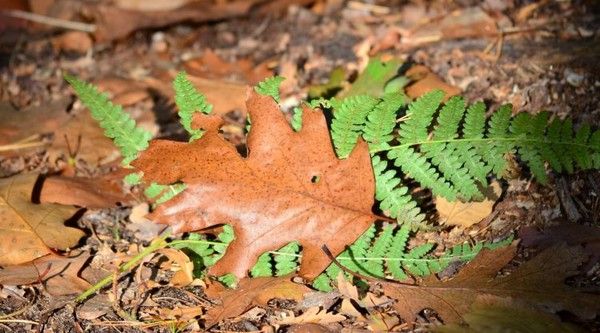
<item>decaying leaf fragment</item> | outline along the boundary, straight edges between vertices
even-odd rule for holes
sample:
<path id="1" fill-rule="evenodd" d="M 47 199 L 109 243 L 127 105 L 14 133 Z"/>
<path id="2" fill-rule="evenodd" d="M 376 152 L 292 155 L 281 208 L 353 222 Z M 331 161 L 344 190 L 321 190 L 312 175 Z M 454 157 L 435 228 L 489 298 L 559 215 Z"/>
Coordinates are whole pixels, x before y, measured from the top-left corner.
<path id="1" fill-rule="evenodd" d="M 412 286 L 384 283 L 384 293 L 396 299 L 395 308 L 403 319 L 410 323 L 414 321 L 417 313 L 426 308 L 434 309 L 446 323 L 461 322 L 477 297 L 485 294 L 500 297 L 508 297 L 533 307 L 554 312 L 566 310 L 584 319 L 592 319 L 600 310 L 600 296 L 576 291 L 563 283 L 566 278 L 577 273 L 577 268 L 587 258 L 580 247 L 569 247 L 565 245 L 558 245 L 545 250 L 532 259 L 522 264 L 518 269 L 506 276 L 496 277 L 498 271 L 511 261 L 517 251 L 515 246 L 501 248 L 494 251 L 484 250 L 452 279 L 443 282 L 432 276 L 423 281 L 419 286 Z"/>
<path id="2" fill-rule="evenodd" d="M 150 217 L 158 223 L 171 224 L 176 232 L 198 230 L 221 224 L 233 225 L 236 238 L 229 246 L 225 255 L 211 270 L 212 274 L 232 273 L 241 278 L 245 276 L 261 253 L 284 246 L 291 241 L 299 241 L 303 247 L 300 275 L 312 279 L 329 264 L 329 259 L 322 253 L 321 246 L 326 245 L 335 256 L 369 227 L 375 217 L 371 212 L 374 194 L 374 182 L 367 145 L 361 141 L 347 160 L 338 160 L 333 150 L 325 118 L 321 112 L 306 108 L 303 113 L 303 126 L 301 132 L 294 132 L 272 98 L 250 91 L 247 107 L 253 125 L 248 138 L 249 155 L 242 159 L 235 147 L 218 136 L 221 117 L 200 115 L 195 120 L 195 125 L 207 131 L 201 139 L 188 143 L 160 140 L 154 140 L 133 164 L 138 170 L 144 171 L 144 181 L 165 184 L 183 181 L 188 188 L 175 198 L 163 204 Z"/>
<path id="3" fill-rule="evenodd" d="M 52 249 L 64 249 L 74 246 L 84 234 L 81 230 L 63 225 L 65 220 L 69 219 L 77 210 L 76 208 L 54 204 L 34 204 L 31 200 L 33 187 L 38 176 L 34 174 L 16 176 L 0 180 L 0 266 L 13 265 L 25 263 L 42 256 L 51 253 Z"/>
<path id="4" fill-rule="evenodd" d="M 263 277 L 259 278 L 250 278 L 242 279 L 235 290 L 230 289 L 219 292 L 212 291 L 219 285 L 212 284 L 207 290 L 207 294 L 221 299 L 221 304 L 210 309 L 207 313 L 207 326 L 210 326 L 225 318 L 237 316 L 248 310 L 253 306 L 260 305 L 265 306 L 269 300 L 274 298 L 289 299 L 298 301 L 302 299 L 306 293 L 310 292 L 309 288 L 301 284 L 294 283 L 287 277 Z"/>

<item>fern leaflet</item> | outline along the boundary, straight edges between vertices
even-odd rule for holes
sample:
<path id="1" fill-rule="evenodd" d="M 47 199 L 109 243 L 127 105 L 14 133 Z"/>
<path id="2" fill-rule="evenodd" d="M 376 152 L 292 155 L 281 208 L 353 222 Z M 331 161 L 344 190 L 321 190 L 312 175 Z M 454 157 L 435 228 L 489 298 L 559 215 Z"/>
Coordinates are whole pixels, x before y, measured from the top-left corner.
<path id="1" fill-rule="evenodd" d="M 65 75 L 65 79 L 73 88 L 85 106 L 90 109 L 92 117 L 97 121 L 104 130 L 105 136 L 112 139 L 115 144 L 119 149 L 123 158 L 122 164 L 126 166 L 131 162 L 136 159 L 139 153 L 148 147 L 148 142 L 153 137 L 151 133 L 137 126 L 134 120 L 128 114 L 123 111 L 121 106 L 113 104 L 109 99 L 106 94 L 100 92 L 96 87 L 73 76 Z"/>
<path id="2" fill-rule="evenodd" d="M 266 96 L 271 96 L 278 104 L 280 101 L 280 92 L 279 90 L 280 84 L 286 79 L 280 76 L 273 76 L 275 77 L 270 77 L 258 83 L 256 87 L 255 86 L 255 91 L 260 94 Z"/>
<path id="3" fill-rule="evenodd" d="M 192 128 L 192 120 L 194 112 L 202 112 L 206 114 L 211 113 L 213 106 L 207 102 L 205 96 L 198 92 L 187 77 L 185 72 L 181 71 L 176 77 L 173 82 L 173 86 L 175 93 L 175 100 L 178 110 L 178 114 L 180 118 L 180 122 L 184 128 L 190 135 L 190 142 L 200 138 L 203 134 L 203 130 Z"/>

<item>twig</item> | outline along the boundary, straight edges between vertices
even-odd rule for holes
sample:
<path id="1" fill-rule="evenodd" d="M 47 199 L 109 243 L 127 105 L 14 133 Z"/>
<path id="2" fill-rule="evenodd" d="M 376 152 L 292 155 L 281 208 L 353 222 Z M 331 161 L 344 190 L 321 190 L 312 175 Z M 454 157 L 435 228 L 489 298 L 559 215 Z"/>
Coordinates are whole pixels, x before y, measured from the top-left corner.
<path id="1" fill-rule="evenodd" d="M 138 262 L 151 253 L 158 249 L 166 247 L 169 244 L 164 240 L 169 236 L 170 232 L 167 232 L 157 240 L 141 252 L 126 263 L 120 266 L 117 272 L 122 273 L 127 271 L 136 266 Z M 102 288 L 111 283 L 118 278 L 116 273 L 107 276 L 92 286 L 75 298 L 75 302 L 80 302 L 86 299 L 95 293 Z"/>
<path id="2" fill-rule="evenodd" d="M 10 17 L 19 18 L 38 23 L 62 28 L 66 29 L 73 30 L 81 31 L 91 33 L 95 32 L 97 28 L 95 24 L 90 24 L 81 22 L 77 22 L 60 19 L 19 10 L 7 10 L 5 11 L 1 11 L 0 13 Z"/>
<path id="3" fill-rule="evenodd" d="M 40 142 L 35 142 L 17 143 L 9 144 L 0 146 L 0 152 L 5 151 L 17 150 L 29 148 L 33 148 L 43 146 L 47 144 L 46 142 L 38 141 Z"/>

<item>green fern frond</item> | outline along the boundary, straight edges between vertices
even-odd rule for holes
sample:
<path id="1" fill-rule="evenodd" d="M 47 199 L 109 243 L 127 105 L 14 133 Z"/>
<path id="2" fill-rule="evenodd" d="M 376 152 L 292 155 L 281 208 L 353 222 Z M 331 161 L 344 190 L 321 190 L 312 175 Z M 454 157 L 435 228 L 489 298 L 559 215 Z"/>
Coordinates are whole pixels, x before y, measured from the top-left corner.
<path id="1" fill-rule="evenodd" d="M 359 137 L 362 133 L 368 113 L 378 104 L 378 99 L 365 95 L 358 95 L 346 98 L 340 101 L 334 99 L 330 101 L 334 111 L 334 118 L 331 125 L 331 136 L 337 154 L 339 158 L 343 159 L 349 156 L 356 144 Z"/>
<path id="2" fill-rule="evenodd" d="M 501 177 L 507 168 L 507 155 L 517 154 L 537 180 L 543 183 L 547 182 L 546 163 L 554 170 L 572 172 L 575 168 L 588 169 L 597 167 L 600 152 L 598 131 L 593 132 L 588 125 L 574 132 L 571 120 L 549 122 L 549 115 L 545 111 L 534 116 L 522 112 L 513 118 L 511 105 L 503 105 L 486 122 L 484 104 L 477 103 L 466 110 L 463 100 L 458 97 L 452 98 L 440 109 L 442 92 L 430 92 L 408 105 L 407 121 L 400 125 L 397 145 L 381 146 L 371 149 L 372 154 L 387 150 L 387 158 L 400 168 L 404 175 L 417 181 L 421 186 L 429 189 L 436 195 L 442 196 L 451 201 L 456 199 L 469 200 L 482 198 L 480 187 L 487 185 L 487 176 L 491 172 Z M 386 193 L 402 183 L 391 180 L 397 178 L 395 172 L 386 166 L 380 166 L 381 160 L 377 159 L 374 167 L 381 200 L 385 197 L 382 193 Z M 384 140 L 389 140 L 389 136 L 378 134 Z"/>
<path id="3" fill-rule="evenodd" d="M 270 77 L 258 83 L 256 87 L 255 86 L 255 91 L 260 94 L 266 96 L 271 96 L 278 104 L 280 101 L 280 93 L 279 89 L 280 85 L 286 78 L 279 76 L 273 76 L 275 77 Z"/>
<path id="4" fill-rule="evenodd" d="M 375 187 L 376 191 L 375 198 L 380 202 L 379 206 L 386 216 L 397 219 L 400 224 L 419 224 L 423 222 L 425 217 L 410 194 L 408 187 L 401 185 L 401 178 L 398 177 L 395 170 L 388 170 L 388 162 L 384 161 L 378 156 L 372 156 L 372 162 L 376 185 Z"/>
<path id="5" fill-rule="evenodd" d="M 191 81 L 187 78 L 186 73 L 183 71 L 178 73 L 173 82 L 173 86 L 175 93 L 175 100 L 178 110 L 178 114 L 180 118 L 180 122 L 184 128 L 190 135 L 190 142 L 202 137 L 203 132 L 202 130 L 192 128 L 192 120 L 194 112 L 200 112 L 208 114 L 212 111 L 213 106 L 207 102 L 205 96 L 197 91 Z"/>
<path id="6" fill-rule="evenodd" d="M 277 250 L 278 251 L 267 252 L 260 255 L 256 263 L 251 270 L 250 273 L 252 277 L 281 276 L 287 275 L 297 270 L 299 264 L 298 262 L 300 249 L 300 245 L 296 242 L 292 242 Z"/>
<path id="7" fill-rule="evenodd" d="M 366 123 L 364 130 L 363 137 L 368 144 L 371 150 L 381 150 L 389 147 L 389 142 L 393 140 L 393 131 L 396 125 L 396 114 L 399 109 L 405 105 L 405 96 L 401 94 L 396 93 L 385 95 L 382 99 L 367 116 Z"/>
<path id="8" fill-rule="evenodd" d="M 153 137 L 151 133 L 137 126 L 134 120 L 128 114 L 123 111 L 121 106 L 113 104 L 109 99 L 106 94 L 100 92 L 96 87 L 73 76 L 65 75 L 64 78 L 73 88 L 85 106 L 90 109 L 92 117 L 97 121 L 104 130 L 105 136 L 111 138 L 120 151 L 123 158 L 122 164 L 126 166 L 131 162 L 136 159 L 139 153 L 148 148 L 148 142 Z"/>
<path id="9" fill-rule="evenodd" d="M 380 278 L 391 277 L 399 281 L 406 280 L 409 276 L 422 277 L 441 272 L 447 268 L 452 263 L 456 262 L 460 263 L 470 261 L 484 248 L 492 249 L 509 245 L 512 241 L 512 237 L 496 243 L 482 242 L 473 245 L 465 244 L 458 244 L 439 256 L 435 256 L 431 254 L 436 245 L 428 242 L 408 250 L 408 242 L 410 238 L 410 226 L 406 224 L 399 227 L 393 225 L 385 226 L 379 232 L 374 226 L 369 229 L 352 246 L 337 257 L 338 262 L 350 270 L 366 276 L 371 276 Z M 325 271 L 314 280 L 313 285 L 318 290 L 327 291 L 332 289 L 336 279 L 341 270 L 337 265 L 330 265 Z M 356 243 L 359 244 L 351 251 Z"/>

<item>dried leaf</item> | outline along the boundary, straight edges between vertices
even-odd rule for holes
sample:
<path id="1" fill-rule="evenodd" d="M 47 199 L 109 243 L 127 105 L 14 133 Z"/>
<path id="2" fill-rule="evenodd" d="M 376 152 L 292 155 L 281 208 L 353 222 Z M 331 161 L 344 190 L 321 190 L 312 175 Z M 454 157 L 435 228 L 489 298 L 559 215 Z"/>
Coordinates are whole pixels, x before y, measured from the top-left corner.
<path id="1" fill-rule="evenodd" d="M 406 88 L 406 94 L 410 97 L 414 99 L 423 95 L 435 89 L 439 89 L 445 92 L 445 100 L 446 100 L 453 96 L 460 94 L 460 89 L 448 84 L 435 74 L 428 68 L 422 65 L 418 65 L 411 67 L 405 75 L 415 82 L 410 85 Z"/>
<path id="2" fill-rule="evenodd" d="M 170 260 L 167 262 L 162 264 L 161 267 L 164 268 L 169 269 L 175 272 L 170 281 L 170 284 L 176 287 L 184 287 L 189 285 L 194 281 L 193 272 L 194 267 L 188 256 L 180 250 L 172 248 L 164 248 L 156 251 L 158 253 L 165 255 Z"/>
<path id="3" fill-rule="evenodd" d="M 478 296 L 470 312 L 464 315 L 466 325 L 460 325 L 454 324 L 435 327 L 432 332 L 441 333 L 464 333 L 511 332 L 537 332 L 560 333 L 571 333 L 582 332 L 574 326 L 570 324 L 561 322 L 559 318 L 555 316 L 514 301 L 509 298 L 505 299 L 486 295 Z"/>
<path id="4" fill-rule="evenodd" d="M 76 245 L 84 234 L 81 230 L 65 226 L 64 222 L 75 214 L 76 208 L 53 204 L 35 204 L 31 202 L 33 188 L 38 176 L 30 174 L 16 176 L 0 180 L 0 266 L 25 263 L 50 253 L 54 249 L 65 249 Z"/>
<path id="5" fill-rule="evenodd" d="M 510 297 L 518 301 L 555 312 L 566 310 L 586 319 L 593 318 L 600 308 L 600 296 L 586 293 L 577 292 L 563 283 L 566 278 L 577 273 L 577 268 L 586 258 L 580 247 L 568 247 L 564 245 L 558 245 L 543 251 L 531 260 L 524 263 L 508 276 L 496 277 L 497 272 L 507 264 L 515 256 L 516 246 L 510 246 L 493 251 L 484 250 L 452 279 L 443 282 L 432 276 L 424 281 L 418 286 L 412 286 L 384 283 L 384 290 L 386 294 L 396 299 L 395 308 L 404 320 L 410 323 L 414 321 L 416 314 L 424 308 L 434 309 L 446 323 L 459 322 L 470 309 L 477 296 L 487 294 L 502 297 Z"/>
<path id="6" fill-rule="evenodd" d="M 303 324 L 310 323 L 323 324 L 327 324 L 339 322 L 345 320 L 346 318 L 344 315 L 331 313 L 326 310 L 323 310 L 318 307 L 310 308 L 299 316 L 295 317 L 293 316 L 279 319 L 275 322 L 280 325 Z"/>
<path id="7" fill-rule="evenodd" d="M 24 285 L 43 282 L 45 288 L 50 294 L 55 296 L 76 294 L 82 292 L 91 287 L 90 283 L 80 277 L 80 272 L 90 257 L 86 255 L 82 255 L 75 257 L 64 257 L 53 254 L 49 254 L 24 264 L 6 267 L 0 270 L 0 284 L 5 285 Z"/>
<path id="8" fill-rule="evenodd" d="M 67 51 L 81 53 L 85 53 L 89 51 L 93 47 L 93 43 L 91 38 L 88 33 L 83 32 L 79 31 L 69 31 L 51 39 L 52 46 L 57 50 L 62 51 Z"/>
<path id="9" fill-rule="evenodd" d="M 483 201 L 478 202 L 474 201 L 470 202 L 459 202 L 461 201 L 450 202 L 442 197 L 436 197 L 435 202 L 435 206 L 438 213 L 440 223 L 449 225 L 460 226 L 466 228 L 471 226 L 479 222 L 491 213 L 495 203 L 502 194 L 502 190 L 498 182 L 494 180 L 483 192 L 485 197 Z"/>
<path id="10" fill-rule="evenodd" d="M 439 20 L 433 20 L 429 23 L 417 26 L 410 34 L 403 36 L 402 41 L 405 47 L 415 47 L 422 44 L 436 42 L 448 39 L 474 38 L 481 37 L 494 37 L 498 36 L 498 28 L 495 21 L 484 11 L 478 7 L 469 7 L 449 13 Z"/>
<path id="11" fill-rule="evenodd" d="M 69 156 L 69 145 L 73 151 L 78 145 L 79 137 L 81 141 L 77 153 L 77 158 L 92 164 L 108 163 L 118 158 L 118 152 L 111 140 L 104 136 L 103 130 L 87 111 L 76 114 L 70 114 L 66 112 L 69 101 L 64 99 L 54 101 L 43 103 L 39 106 L 31 106 L 19 111 L 3 107 L 0 103 L 0 144 L 9 144 L 24 140 L 39 135 L 53 134 L 53 142 L 49 145 L 38 145 L 33 148 L 46 148 L 52 162 L 62 156 Z"/>
<path id="12" fill-rule="evenodd" d="M 75 205 L 88 208 L 108 208 L 115 207 L 119 204 L 127 205 L 134 202 L 132 195 L 124 193 L 121 185 L 122 177 L 115 177 L 111 174 L 93 178 L 58 176 L 46 178 L 41 191 L 40 202 L 45 203 L 56 203 L 66 205 Z"/>
<path id="13" fill-rule="evenodd" d="M 265 306 L 269 300 L 274 298 L 287 299 L 298 301 L 302 299 L 304 294 L 310 291 L 309 287 L 291 282 L 289 277 L 263 277 L 259 278 L 245 278 L 240 281 L 237 288 L 233 290 L 229 289 L 219 293 L 218 298 L 222 301 L 221 305 L 209 309 L 207 313 L 207 326 L 211 326 L 223 319 L 237 316 L 254 306 Z M 206 294 L 212 295 L 210 289 L 214 288 L 212 284 Z"/>
<path id="14" fill-rule="evenodd" d="M 294 132 L 271 97 L 259 95 L 252 91 L 247 106 L 252 120 L 252 128 L 248 138 L 249 157 L 242 159 L 235 147 L 218 136 L 218 129 L 222 121 L 218 116 L 198 115 L 197 124 L 207 131 L 201 139 L 188 143 L 159 140 L 152 141 L 149 148 L 132 164 L 144 173 L 144 181 L 166 184 L 182 180 L 188 188 L 175 198 L 159 206 L 150 216 L 155 222 L 172 225 L 176 232 L 198 230 L 225 223 L 232 224 L 236 239 L 230 244 L 224 257 L 211 269 L 211 273 L 217 275 L 232 273 L 241 278 L 245 276 L 261 253 L 284 246 L 291 241 L 298 241 L 304 246 L 300 274 L 307 278 L 315 278 L 330 262 L 320 249 L 325 244 L 335 256 L 365 231 L 375 218 L 372 213 L 374 185 L 367 145 L 361 141 L 347 160 L 338 160 L 333 151 L 325 118 L 321 112 L 307 109 L 303 113 L 303 129 L 299 132 Z"/>
<path id="15" fill-rule="evenodd" d="M 589 261 L 586 266 L 591 268 L 596 262 L 600 261 L 600 228 L 597 226 L 589 226 L 573 223 L 564 222 L 558 225 L 550 227 L 540 231 L 533 227 L 526 226 L 519 230 L 519 237 L 524 247 L 537 247 L 543 249 L 564 242 L 569 245 L 582 245 L 586 253 L 591 256 Z"/>
<path id="16" fill-rule="evenodd" d="M 87 4 L 83 7 L 91 17 L 96 25 L 95 38 L 98 41 L 109 41 L 126 37 L 131 33 L 139 29 L 152 28 L 157 28 L 184 21 L 190 21 L 198 23 L 245 15 L 258 0 L 238 0 L 229 2 L 221 2 L 214 4 L 199 3 L 168 10 L 151 10 L 153 11 L 142 10 L 126 9 L 111 5 L 100 3 L 97 4 L 93 3 Z"/>
<path id="17" fill-rule="evenodd" d="M 226 62 L 210 49 L 203 52 L 201 57 L 191 59 L 183 63 L 184 68 L 188 75 L 215 80 L 214 79 L 232 82 L 243 83 L 253 85 L 272 75 L 272 71 L 268 69 L 267 63 L 256 64 L 250 60 L 245 58 L 239 59 L 233 62 Z"/>
<path id="18" fill-rule="evenodd" d="M 189 75 L 188 78 L 194 85 L 198 91 L 201 91 L 209 103 L 213 105 L 213 114 L 218 115 L 223 115 L 234 110 L 238 110 L 245 114 L 246 110 L 245 98 L 246 94 L 246 84 L 225 81 L 214 79 L 208 79 Z M 175 72 L 168 72 L 160 75 L 156 78 L 145 78 L 144 83 L 168 97 L 173 99 L 174 93 L 171 84 L 167 84 L 172 81 L 176 74 Z"/>

